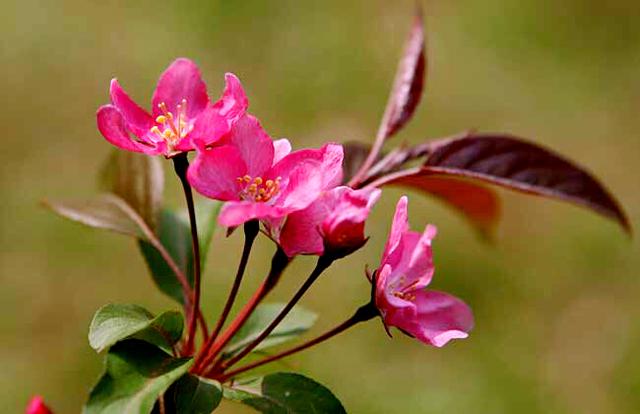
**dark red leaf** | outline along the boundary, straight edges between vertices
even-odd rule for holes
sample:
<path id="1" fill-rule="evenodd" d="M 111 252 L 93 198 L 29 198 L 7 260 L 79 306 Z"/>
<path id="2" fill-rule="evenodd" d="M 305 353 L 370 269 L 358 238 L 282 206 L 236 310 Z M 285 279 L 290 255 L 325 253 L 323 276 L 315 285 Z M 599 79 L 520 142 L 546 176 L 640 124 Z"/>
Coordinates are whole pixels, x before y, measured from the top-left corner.
<path id="1" fill-rule="evenodd" d="M 421 171 L 422 175 L 456 176 L 479 180 L 522 192 L 559 199 L 587 207 L 618 222 L 626 231 L 631 232 L 630 224 L 625 214 L 618 203 L 596 178 L 579 166 L 548 150 L 515 137 L 504 135 L 476 134 L 460 139 L 433 142 L 432 150 L 426 159 Z"/>
<path id="2" fill-rule="evenodd" d="M 424 83 L 426 65 L 425 52 L 425 43 L 422 13 L 418 10 L 410 32 L 405 44 L 405 48 L 397 69 L 392 90 L 390 94 L 378 134 L 378 138 L 383 140 L 392 136 L 410 120 L 421 99 Z"/>
<path id="3" fill-rule="evenodd" d="M 343 162 L 343 183 L 348 182 L 356 173 L 362 165 L 370 152 L 371 146 L 355 142 L 348 142 L 343 144 L 344 155 Z"/>
<path id="4" fill-rule="evenodd" d="M 392 89 L 372 148 L 365 160 L 348 181 L 349 185 L 356 186 L 364 182 L 369 170 L 378 158 L 386 139 L 392 136 L 404 126 L 412 117 L 421 99 L 426 69 L 425 48 L 425 43 L 422 14 L 418 8 L 411 30 L 405 44 L 404 51 L 396 72 Z"/>
<path id="5" fill-rule="evenodd" d="M 500 216 L 500 202 L 495 192 L 481 185 L 458 178 L 433 176 L 418 172 L 414 174 L 400 177 L 387 183 L 416 189 L 432 195 L 459 211 L 479 230 L 483 237 L 491 239 Z"/>

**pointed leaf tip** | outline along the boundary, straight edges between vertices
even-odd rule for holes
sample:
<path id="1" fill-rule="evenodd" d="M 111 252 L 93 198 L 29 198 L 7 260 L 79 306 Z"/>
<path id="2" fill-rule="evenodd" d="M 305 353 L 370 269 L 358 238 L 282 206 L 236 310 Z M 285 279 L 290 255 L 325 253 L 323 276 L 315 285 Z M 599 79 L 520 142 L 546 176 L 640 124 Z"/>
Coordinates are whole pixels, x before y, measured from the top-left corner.
<path id="1" fill-rule="evenodd" d="M 426 65 L 424 25 L 421 8 L 418 7 L 408 36 L 405 42 L 404 50 L 396 72 L 393 85 L 378 133 L 378 138 L 383 140 L 392 136 L 408 123 L 420 102 L 425 83 Z"/>
<path id="2" fill-rule="evenodd" d="M 175 383 L 169 391 L 169 395 L 172 395 L 175 412 L 181 414 L 210 414 L 217 408 L 222 398 L 222 388 L 221 384 L 214 380 L 200 377 L 190 374 L 186 374 Z"/>
<path id="3" fill-rule="evenodd" d="M 294 414 L 305 414 L 309 413 L 326 414 L 346 414 L 346 410 L 341 403 L 331 391 L 322 385 L 302 375 L 293 373 L 275 373 L 246 382 L 223 388 L 223 394 L 224 398 L 242 403 L 251 407 L 262 413 L 271 414 L 281 413 Z"/>
<path id="4" fill-rule="evenodd" d="M 491 134 L 472 134 L 464 138 L 433 142 L 431 151 L 423 165 L 420 174 L 468 178 L 482 181 L 521 192 L 558 199 L 586 207 L 619 223 L 625 231 L 631 234 L 631 226 L 619 203 L 597 179 L 583 168 L 555 153 L 537 145 L 509 135 Z"/>
<path id="5" fill-rule="evenodd" d="M 172 346 L 180 339 L 183 328 L 183 317 L 178 311 L 168 311 L 156 316 L 140 306 L 124 304 L 110 304 L 104 306 L 97 311 L 93 318 L 90 326 L 89 339 L 91 347 L 100 352 L 127 338 L 136 338 L 156 345 L 170 352 Z"/>
<path id="6" fill-rule="evenodd" d="M 121 198 L 112 194 L 103 194 L 91 199 L 83 200 L 44 200 L 43 205 L 63 217 L 83 224 L 87 226 L 97 228 L 114 231 L 123 234 L 132 236 L 144 240 L 150 239 L 153 235 L 144 220 Z"/>

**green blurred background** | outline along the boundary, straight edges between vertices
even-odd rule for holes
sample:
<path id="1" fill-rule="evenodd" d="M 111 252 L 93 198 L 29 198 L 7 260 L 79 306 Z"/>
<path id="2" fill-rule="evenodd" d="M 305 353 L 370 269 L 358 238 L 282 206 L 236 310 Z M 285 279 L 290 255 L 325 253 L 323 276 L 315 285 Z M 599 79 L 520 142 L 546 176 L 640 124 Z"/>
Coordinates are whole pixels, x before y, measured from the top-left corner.
<path id="1" fill-rule="evenodd" d="M 244 82 L 254 112 L 273 137 L 288 137 L 298 147 L 334 140 L 369 140 L 376 130 L 415 1 L 354 0 L 296 1 L 153 1 L 3 0 L 0 18 L 0 122 L 3 126 L 0 186 L 0 413 L 20 413 L 31 393 L 42 393 L 58 413 L 77 413 L 101 370 L 101 358 L 90 349 L 85 335 L 95 309 L 108 302 L 140 303 L 156 312 L 175 305 L 155 291 L 133 241 L 117 235 L 91 230 L 56 217 L 37 205 L 42 198 L 94 195 L 96 171 L 111 149 L 95 129 L 95 108 L 108 101 L 108 83 L 115 75 L 138 102 L 148 102 L 159 73 L 177 56 L 189 56 L 200 65 L 213 97 L 220 93 L 224 71 L 234 71 Z M 504 193 L 504 214 L 495 245 L 484 244 L 457 214 L 420 195 L 412 195 L 409 214 L 415 227 L 434 222 L 440 230 L 435 246 L 437 269 L 434 286 L 464 298 L 475 310 L 476 328 L 470 338 L 440 349 L 428 348 L 399 334 L 390 340 L 377 320 L 271 369 L 296 369 L 331 387 L 351 413 L 640 413 L 639 243 L 626 237 L 614 224 L 583 210 L 551 201 Z M 414 143 L 467 129 L 513 132 L 565 153 L 597 174 L 622 201 L 636 230 L 640 227 L 640 5 L 636 0 L 432 0 L 425 3 L 429 64 L 427 93 L 414 122 L 394 140 Z M 310 336 L 336 324 L 367 298 L 368 287 L 362 272 L 365 263 L 376 266 L 399 190 L 387 190 L 369 222 L 370 244 L 337 266 L 302 301 L 322 316 Z M 205 311 L 216 313 L 229 285 L 241 243 L 240 233 L 226 240 L 220 233 L 214 241 L 205 282 Z M 245 299 L 261 278 L 273 247 L 263 239 L 256 248 L 242 295 Z M 285 300 L 313 264 L 312 258 L 301 258 L 289 271 L 273 299 Z M 168 174 L 167 203 L 182 207 L 176 180 Z M 246 412 L 243 407 L 227 404 L 223 412 Z"/>

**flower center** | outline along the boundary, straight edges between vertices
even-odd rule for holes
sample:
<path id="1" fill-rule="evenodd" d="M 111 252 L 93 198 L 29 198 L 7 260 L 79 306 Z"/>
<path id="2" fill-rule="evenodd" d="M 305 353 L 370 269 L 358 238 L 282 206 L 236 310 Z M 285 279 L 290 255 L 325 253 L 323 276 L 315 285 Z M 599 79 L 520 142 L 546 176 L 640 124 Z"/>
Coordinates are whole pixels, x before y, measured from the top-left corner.
<path id="1" fill-rule="evenodd" d="M 245 176 L 237 178 L 237 182 L 243 187 L 240 193 L 240 197 L 244 200 L 247 200 L 259 202 L 267 202 L 273 198 L 279 192 L 281 177 L 278 177 L 274 180 L 269 179 L 265 180 L 261 177 L 252 177 L 246 174 Z"/>
<path id="2" fill-rule="evenodd" d="M 411 283 L 407 284 L 406 276 L 402 275 L 397 279 L 389 286 L 392 292 L 392 295 L 401 299 L 409 301 L 413 301 L 416 299 L 416 295 L 413 293 L 415 287 L 419 282 L 419 280 L 416 280 Z"/>
<path id="3" fill-rule="evenodd" d="M 182 99 L 181 103 L 176 106 L 177 114 L 174 115 L 172 112 L 168 111 L 166 104 L 163 102 L 157 105 L 162 113 L 155 120 L 157 124 L 151 128 L 151 132 L 170 144 L 173 144 L 184 137 L 189 133 L 191 129 L 187 121 L 187 103 L 186 99 Z"/>

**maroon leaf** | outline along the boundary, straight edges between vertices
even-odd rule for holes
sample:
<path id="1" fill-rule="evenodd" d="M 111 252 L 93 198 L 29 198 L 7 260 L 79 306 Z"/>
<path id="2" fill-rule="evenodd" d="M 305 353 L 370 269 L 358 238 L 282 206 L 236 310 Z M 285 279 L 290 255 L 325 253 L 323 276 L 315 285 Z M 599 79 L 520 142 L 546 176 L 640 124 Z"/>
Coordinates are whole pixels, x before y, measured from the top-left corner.
<path id="1" fill-rule="evenodd" d="M 343 144 L 344 155 L 343 162 L 343 182 L 346 183 L 353 177 L 362 165 L 370 151 L 371 146 L 355 142 L 347 142 Z"/>
<path id="2" fill-rule="evenodd" d="M 419 174 L 464 177 L 479 180 L 522 192 L 554 198 L 587 207 L 618 222 L 627 232 L 631 232 L 630 224 L 619 204 L 597 179 L 582 168 L 548 150 L 514 137 L 502 135 L 475 134 L 465 138 L 435 142 Z"/>
<path id="3" fill-rule="evenodd" d="M 477 228 L 483 237 L 491 239 L 500 216 L 500 202 L 495 192 L 481 185 L 462 179 L 450 177 L 440 177 L 419 172 L 410 175 L 400 176 L 394 180 L 387 183 L 416 189 L 425 192 L 434 196 L 460 212 Z"/>
<path id="4" fill-rule="evenodd" d="M 392 136 L 410 120 L 421 99 L 424 83 L 426 65 L 425 52 L 425 43 L 422 13 L 418 10 L 408 37 L 405 43 L 403 55 L 399 63 L 392 88 L 378 134 L 378 138 L 383 140 Z"/>
<path id="5" fill-rule="evenodd" d="M 397 68 L 393 85 L 374 143 L 366 159 L 349 181 L 349 185 L 356 186 L 362 183 L 369 170 L 377 159 L 386 139 L 398 132 L 412 117 L 421 99 L 426 69 L 425 46 L 422 12 L 418 9 L 411 29 L 405 44 L 404 52 Z"/>

